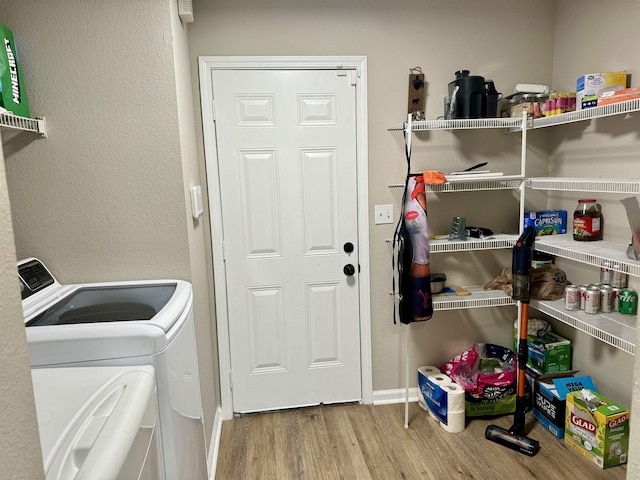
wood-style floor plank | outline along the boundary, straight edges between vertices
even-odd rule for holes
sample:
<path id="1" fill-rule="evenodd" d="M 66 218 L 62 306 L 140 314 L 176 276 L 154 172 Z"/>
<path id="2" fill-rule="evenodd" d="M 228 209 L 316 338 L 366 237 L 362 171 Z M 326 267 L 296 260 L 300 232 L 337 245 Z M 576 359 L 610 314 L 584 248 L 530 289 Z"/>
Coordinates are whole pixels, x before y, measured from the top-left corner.
<path id="1" fill-rule="evenodd" d="M 528 436 L 540 441 L 541 451 L 534 457 L 529 457 L 484 439 L 486 425 L 494 424 L 508 429 L 514 419 L 509 415 L 490 419 L 467 419 L 467 428 L 459 434 L 449 434 L 414 402 L 410 407 L 409 428 L 404 429 L 404 404 L 376 406 L 353 404 L 311 407 L 271 413 L 243 415 L 223 423 L 216 474 L 216 480 L 463 480 L 549 480 L 573 478 L 595 480 L 625 480 L 626 465 L 603 470 L 552 436 L 528 414 L 527 419 Z"/>

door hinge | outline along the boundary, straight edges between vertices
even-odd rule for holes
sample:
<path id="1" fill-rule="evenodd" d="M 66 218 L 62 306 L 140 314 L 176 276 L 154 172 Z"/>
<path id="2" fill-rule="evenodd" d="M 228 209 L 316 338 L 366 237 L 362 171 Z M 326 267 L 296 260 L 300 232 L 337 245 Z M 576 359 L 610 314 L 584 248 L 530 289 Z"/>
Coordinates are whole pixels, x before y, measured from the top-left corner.
<path id="1" fill-rule="evenodd" d="M 359 73 L 357 70 L 350 70 L 349 73 L 349 77 L 350 85 L 352 86 L 356 86 L 358 81 Z"/>

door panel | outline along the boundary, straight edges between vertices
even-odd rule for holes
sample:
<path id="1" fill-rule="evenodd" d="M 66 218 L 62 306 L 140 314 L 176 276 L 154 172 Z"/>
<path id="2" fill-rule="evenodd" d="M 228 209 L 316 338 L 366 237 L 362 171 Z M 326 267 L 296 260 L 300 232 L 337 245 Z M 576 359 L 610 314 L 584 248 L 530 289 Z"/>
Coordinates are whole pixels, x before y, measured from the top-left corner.
<path id="1" fill-rule="evenodd" d="M 224 239 L 234 412 L 246 412 L 361 399 L 358 275 L 347 277 L 342 268 L 349 263 L 358 265 L 358 250 L 346 254 L 340 246 L 347 242 L 357 245 L 356 130 L 355 87 L 346 76 L 338 76 L 335 70 L 214 70 L 212 74 L 216 115 L 216 131 Z"/>

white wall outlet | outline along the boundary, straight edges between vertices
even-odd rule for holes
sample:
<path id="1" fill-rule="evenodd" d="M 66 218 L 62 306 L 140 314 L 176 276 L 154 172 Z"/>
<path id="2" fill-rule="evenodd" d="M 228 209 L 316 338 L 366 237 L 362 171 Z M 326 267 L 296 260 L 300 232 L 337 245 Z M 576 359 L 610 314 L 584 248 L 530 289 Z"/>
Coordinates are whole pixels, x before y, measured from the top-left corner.
<path id="1" fill-rule="evenodd" d="M 394 222 L 393 213 L 393 205 L 375 205 L 375 224 L 388 224 Z"/>

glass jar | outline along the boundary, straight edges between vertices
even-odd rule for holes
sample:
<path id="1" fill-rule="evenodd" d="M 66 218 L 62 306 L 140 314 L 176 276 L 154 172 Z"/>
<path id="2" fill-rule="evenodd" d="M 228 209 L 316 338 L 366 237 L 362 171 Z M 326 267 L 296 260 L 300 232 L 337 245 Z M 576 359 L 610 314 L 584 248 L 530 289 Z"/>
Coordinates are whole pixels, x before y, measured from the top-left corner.
<path id="1" fill-rule="evenodd" d="M 573 239 L 579 241 L 595 241 L 601 239 L 601 220 L 602 216 L 600 208 L 595 199 L 580 199 L 573 216 Z"/>

